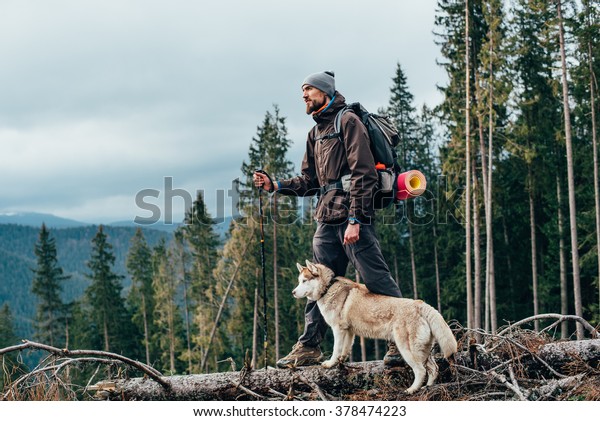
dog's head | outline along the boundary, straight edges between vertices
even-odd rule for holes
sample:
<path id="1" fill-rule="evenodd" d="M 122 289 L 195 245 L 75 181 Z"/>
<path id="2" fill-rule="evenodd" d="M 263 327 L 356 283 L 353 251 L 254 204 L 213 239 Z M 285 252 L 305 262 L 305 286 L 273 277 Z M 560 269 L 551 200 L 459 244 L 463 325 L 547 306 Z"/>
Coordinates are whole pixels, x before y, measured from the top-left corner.
<path id="1" fill-rule="evenodd" d="M 298 277 L 298 286 L 292 291 L 292 295 L 297 299 L 306 298 L 313 301 L 316 301 L 324 295 L 334 276 L 333 271 L 321 264 L 315 264 L 307 260 L 306 261 L 306 266 L 303 266 L 297 263 L 297 267 L 300 273 Z"/>

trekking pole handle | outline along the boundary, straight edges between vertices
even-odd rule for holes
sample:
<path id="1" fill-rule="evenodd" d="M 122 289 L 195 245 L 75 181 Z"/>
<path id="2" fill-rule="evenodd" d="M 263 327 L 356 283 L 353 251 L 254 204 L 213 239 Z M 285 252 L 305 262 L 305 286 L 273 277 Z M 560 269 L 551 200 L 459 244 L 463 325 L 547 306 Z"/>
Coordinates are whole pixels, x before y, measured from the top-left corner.
<path id="1" fill-rule="evenodd" d="M 272 179 L 268 173 L 262 169 L 258 169 L 253 172 L 260 174 L 261 174 L 267 177 L 271 185 L 271 188 L 268 190 L 264 190 L 270 192 L 274 191 L 275 187 L 274 183 Z M 259 187 L 259 189 L 262 188 L 264 187 Z"/>

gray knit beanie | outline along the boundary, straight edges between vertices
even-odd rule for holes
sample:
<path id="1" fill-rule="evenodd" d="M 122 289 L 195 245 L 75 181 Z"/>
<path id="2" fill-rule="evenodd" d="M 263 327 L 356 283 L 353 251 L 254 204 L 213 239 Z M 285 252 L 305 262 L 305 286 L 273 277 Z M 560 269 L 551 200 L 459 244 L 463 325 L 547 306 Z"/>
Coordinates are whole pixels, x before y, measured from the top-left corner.
<path id="1" fill-rule="evenodd" d="M 322 91 L 331 98 L 333 98 L 336 90 L 335 88 L 334 71 L 325 71 L 323 72 L 315 73 L 310 75 L 306 77 L 301 86 L 310 85 Z"/>

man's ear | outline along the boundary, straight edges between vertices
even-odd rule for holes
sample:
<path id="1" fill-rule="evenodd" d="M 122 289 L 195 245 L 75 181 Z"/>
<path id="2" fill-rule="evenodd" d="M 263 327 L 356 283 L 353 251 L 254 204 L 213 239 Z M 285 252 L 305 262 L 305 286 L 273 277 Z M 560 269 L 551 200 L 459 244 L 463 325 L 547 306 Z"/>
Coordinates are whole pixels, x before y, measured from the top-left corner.
<path id="1" fill-rule="evenodd" d="M 304 268 L 298 263 L 296 263 L 297 269 L 298 267 L 299 272 L 302 272 Z"/>

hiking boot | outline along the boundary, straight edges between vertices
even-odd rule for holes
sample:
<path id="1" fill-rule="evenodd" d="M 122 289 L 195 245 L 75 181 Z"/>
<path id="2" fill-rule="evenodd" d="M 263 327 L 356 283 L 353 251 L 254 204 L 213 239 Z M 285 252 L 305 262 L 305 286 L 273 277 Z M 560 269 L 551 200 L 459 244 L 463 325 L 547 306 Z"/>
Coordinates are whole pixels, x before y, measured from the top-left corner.
<path id="1" fill-rule="evenodd" d="M 387 342 L 388 350 L 383 359 L 384 365 L 391 367 L 403 365 L 404 361 L 396 345 L 393 341 Z"/>
<path id="2" fill-rule="evenodd" d="M 277 361 L 276 365 L 280 368 L 288 368 L 298 366 L 302 366 L 318 364 L 322 360 L 323 356 L 319 346 L 315 347 L 310 347 L 298 342 L 294 346 L 289 354 Z"/>

